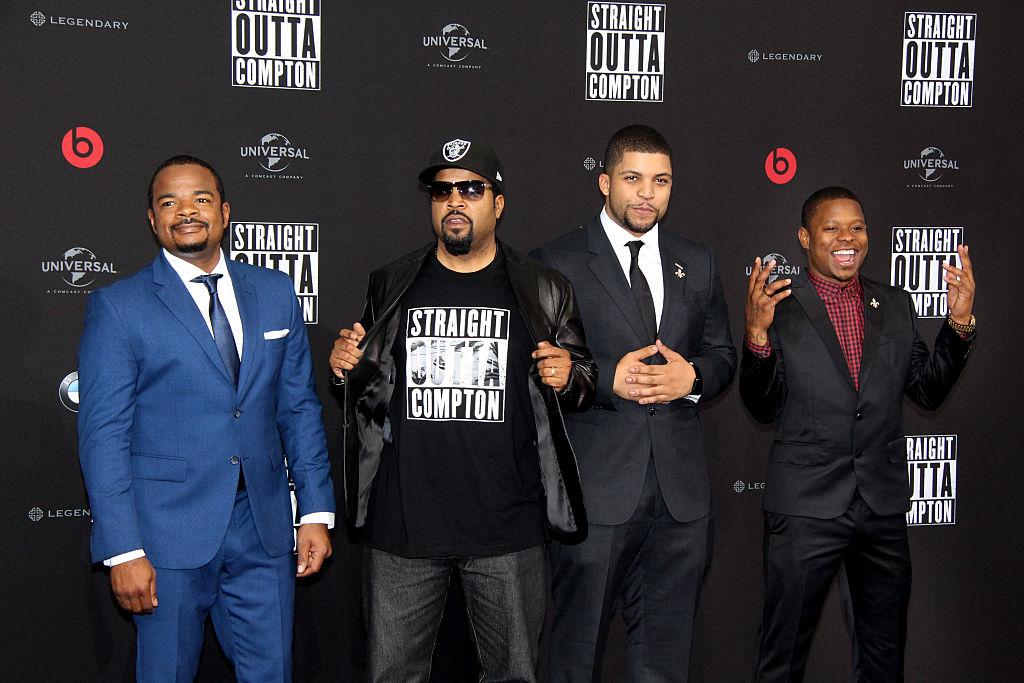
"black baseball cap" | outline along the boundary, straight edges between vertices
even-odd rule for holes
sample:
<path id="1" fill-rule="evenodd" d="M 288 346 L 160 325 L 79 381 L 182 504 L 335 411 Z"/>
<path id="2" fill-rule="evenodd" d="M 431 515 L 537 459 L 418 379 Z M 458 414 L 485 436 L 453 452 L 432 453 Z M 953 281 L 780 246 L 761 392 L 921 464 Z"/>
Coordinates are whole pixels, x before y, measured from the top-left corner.
<path id="1" fill-rule="evenodd" d="M 431 155 L 430 164 L 418 176 L 420 182 L 429 186 L 438 171 L 447 168 L 460 168 L 476 173 L 490 181 L 494 188 L 494 195 L 503 194 L 503 166 L 491 147 L 483 143 L 459 139 L 454 139 L 445 143 Z"/>

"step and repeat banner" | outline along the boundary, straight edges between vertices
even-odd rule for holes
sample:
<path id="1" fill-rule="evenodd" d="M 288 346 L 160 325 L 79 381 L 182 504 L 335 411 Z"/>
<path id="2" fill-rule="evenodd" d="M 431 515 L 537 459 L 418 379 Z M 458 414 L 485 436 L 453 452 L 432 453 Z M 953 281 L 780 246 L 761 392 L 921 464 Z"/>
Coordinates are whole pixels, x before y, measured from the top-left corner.
<path id="1" fill-rule="evenodd" d="M 232 259 L 283 271 L 292 278 L 312 344 L 328 430 L 336 442 L 340 413 L 327 387 L 327 355 L 336 332 L 361 314 L 368 272 L 432 238 L 427 199 L 415 178 L 434 148 L 452 138 L 488 141 L 504 160 L 507 205 L 498 235 L 524 251 L 575 228 L 595 215 L 603 202 L 597 187 L 607 137 L 624 125 L 643 122 L 660 129 L 674 146 L 674 193 L 663 229 L 712 245 L 722 273 L 736 342 L 741 340 L 747 275 L 755 257 L 774 258 L 780 276 L 801 272 L 807 263 L 796 238 L 802 201 L 819 186 L 845 184 L 863 197 L 871 244 L 865 273 L 911 292 L 929 344 L 947 314 L 941 264 L 957 262 L 956 245 L 970 244 L 979 285 L 976 309 L 980 338 L 968 369 L 941 410 L 927 414 L 907 405 L 907 461 L 914 502 L 907 516 L 915 573 L 909 620 L 908 679 L 921 681 L 1014 680 L 1019 669 L 1021 530 L 1019 509 L 1021 273 L 1016 252 L 1022 230 L 1024 179 L 1021 133 L 1024 15 L 1019 2 L 697 2 L 352 2 L 308 0 L 101 1 L 9 0 L 0 9 L 3 137 L 2 420 L 7 460 L 0 486 L 5 680 L 131 680 L 134 674 L 133 626 L 111 599 L 106 572 L 88 563 L 90 511 L 76 457 L 77 349 L 88 294 L 148 264 L 156 250 L 146 217 L 146 187 L 157 163 L 183 152 L 209 160 L 222 175 L 233 211 L 225 248 Z M 743 681 L 753 674 L 761 606 L 761 500 L 770 431 L 749 418 L 734 387 L 703 409 L 713 487 L 716 532 L 714 556 L 700 604 L 692 676 L 699 681 Z M 335 557 L 322 575 L 297 587 L 295 680 L 358 680 L 364 665 L 358 546 L 338 532 Z M 850 642 L 837 592 L 831 597 L 814 642 L 807 680 L 849 680 Z M 435 680 L 476 680 L 464 619 L 455 600 L 447 614 L 435 661 Z M 617 622 L 606 655 L 604 680 L 622 680 L 625 633 Z M 231 680 L 230 667 L 210 637 L 199 680 Z"/>

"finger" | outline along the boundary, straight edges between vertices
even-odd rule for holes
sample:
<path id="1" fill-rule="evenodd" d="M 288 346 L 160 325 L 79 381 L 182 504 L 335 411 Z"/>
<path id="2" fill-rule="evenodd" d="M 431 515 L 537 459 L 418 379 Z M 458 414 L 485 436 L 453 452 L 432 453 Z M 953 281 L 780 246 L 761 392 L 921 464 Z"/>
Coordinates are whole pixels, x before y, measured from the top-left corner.
<path id="1" fill-rule="evenodd" d="M 973 268 L 969 253 L 969 247 L 965 244 L 959 246 L 957 250 L 959 255 L 963 270 L 967 271 L 969 274 L 973 275 Z"/>
<path id="2" fill-rule="evenodd" d="M 158 606 L 157 590 L 156 581 L 155 571 L 150 581 L 150 600 L 151 604 L 154 608 Z"/>
<path id="3" fill-rule="evenodd" d="M 134 614 L 138 614 L 142 613 L 141 601 L 138 594 L 131 594 L 128 598 L 128 603 L 127 610 Z"/>
<path id="4" fill-rule="evenodd" d="M 659 339 L 655 341 L 659 351 L 666 360 L 671 363 L 676 361 L 685 360 L 683 356 L 666 345 Z"/>
<path id="5" fill-rule="evenodd" d="M 306 536 L 305 534 L 300 533 L 297 540 L 297 576 L 303 576 L 305 573 L 309 559 L 310 540 Z"/>
<path id="6" fill-rule="evenodd" d="M 763 289 L 768 278 L 771 274 L 776 263 L 775 260 L 770 260 L 765 262 L 755 281 L 756 287 L 758 289 Z"/>
<path id="7" fill-rule="evenodd" d="M 568 358 L 568 351 L 559 347 L 548 345 L 545 347 L 541 347 L 540 344 L 546 344 L 545 342 L 541 342 L 536 350 L 532 352 L 532 357 L 536 359 L 549 358 Z"/>
<path id="8" fill-rule="evenodd" d="M 779 302 L 791 295 L 792 291 L 791 289 L 786 289 L 773 293 L 769 298 L 765 305 L 766 308 L 773 308 L 778 305 Z"/>
<path id="9" fill-rule="evenodd" d="M 778 279 L 773 282 L 765 286 L 765 292 L 769 294 L 770 297 L 775 295 L 776 293 L 789 287 L 791 283 L 791 279 Z"/>
<path id="10" fill-rule="evenodd" d="M 318 544 L 313 544 L 308 555 L 308 561 L 305 574 L 306 576 L 319 572 L 323 564 L 325 557 L 323 551 Z"/>
<path id="11" fill-rule="evenodd" d="M 650 357 L 658 353 L 658 349 L 656 345 L 652 345 L 648 346 L 645 346 L 625 354 L 630 357 L 630 362 L 637 362 Z"/>
<path id="12" fill-rule="evenodd" d="M 356 322 L 353 327 L 354 330 L 360 339 L 365 336 L 366 332 L 362 325 L 358 322 Z"/>
<path id="13" fill-rule="evenodd" d="M 761 257 L 756 257 L 748 279 L 748 295 L 754 293 L 757 287 L 756 282 L 757 278 L 760 274 L 761 268 Z"/>

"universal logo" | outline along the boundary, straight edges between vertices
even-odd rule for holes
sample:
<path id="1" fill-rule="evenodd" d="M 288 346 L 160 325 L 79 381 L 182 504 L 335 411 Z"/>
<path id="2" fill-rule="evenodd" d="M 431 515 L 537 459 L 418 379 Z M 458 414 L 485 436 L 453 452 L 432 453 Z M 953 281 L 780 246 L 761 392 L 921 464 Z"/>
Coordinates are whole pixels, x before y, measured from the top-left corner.
<path id="1" fill-rule="evenodd" d="M 59 386 L 58 393 L 60 401 L 67 410 L 77 413 L 79 409 L 79 383 L 77 371 L 70 373 L 64 377 Z"/>
<path id="2" fill-rule="evenodd" d="M 953 188 L 953 184 L 949 181 L 953 172 L 959 172 L 960 168 L 957 160 L 947 157 L 942 150 L 936 147 L 925 147 L 917 157 L 908 158 L 904 160 L 904 169 L 913 172 L 917 178 L 925 182 L 915 182 L 906 184 L 908 188 Z M 944 178 L 948 181 L 943 183 L 937 182 Z"/>
<path id="3" fill-rule="evenodd" d="M 46 15 L 39 11 L 35 11 L 28 17 L 32 24 L 40 28 L 48 24 L 52 25 L 82 28 L 116 30 L 127 31 L 128 23 L 123 21 L 94 17 L 81 17 Z"/>
<path id="4" fill-rule="evenodd" d="M 297 168 L 309 160 L 308 149 L 293 145 L 287 137 L 280 133 L 272 132 L 262 136 L 256 145 L 240 147 L 240 157 L 245 158 L 255 158 L 265 172 L 246 173 L 244 177 L 259 179 L 303 179 L 303 175 L 296 173 Z M 292 169 L 292 173 L 284 173 L 287 169 Z"/>
<path id="5" fill-rule="evenodd" d="M 91 518 L 91 509 L 87 508 L 61 508 L 44 510 L 38 506 L 34 506 L 28 512 L 28 519 L 34 523 L 38 522 L 45 518 L 52 519 L 62 519 L 80 517 Z"/>
<path id="6" fill-rule="evenodd" d="M 482 69 L 481 65 L 465 61 L 476 52 L 488 50 L 485 39 L 478 36 L 473 36 L 466 26 L 456 23 L 449 23 L 442 28 L 437 35 L 426 35 L 422 37 L 422 43 L 424 47 L 436 49 L 445 62 L 431 62 L 426 65 L 432 68 L 467 69 Z"/>
<path id="7" fill-rule="evenodd" d="M 824 55 L 817 53 L 774 52 L 776 51 L 762 52 L 752 48 L 747 54 L 748 60 L 752 63 L 756 63 L 760 61 L 783 62 L 821 62 Z"/>
<path id="8" fill-rule="evenodd" d="M 760 491 L 765 489 L 765 482 L 745 482 L 742 480 L 738 480 L 731 486 L 736 493 L 742 493 L 745 491 Z"/>
<path id="9" fill-rule="evenodd" d="M 781 277 L 788 278 L 799 274 L 802 270 L 800 266 L 789 264 L 785 256 L 779 253 L 772 252 L 764 255 L 761 259 L 762 264 L 772 261 L 775 262 L 767 280 L 769 284 Z M 752 266 L 747 266 L 745 270 L 747 277 L 752 273 Z"/>
<path id="10" fill-rule="evenodd" d="M 89 294 L 92 290 L 88 288 L 94 283 L 97 277 L 102 274 L 116 275 L 117 271 L 113 262 L 100 260 L 90 249 L 83 247 L 72 247 L 64 252 L 60 259 L 41 262 L 41 270 L 45 273 L 56 273 L 69 288 L 60 287 L 46 290 L 48 294 Z"/>
<path id="11" fill-rule="evenodd" d="M 300 90 L 321 90 L 321 16 L 319 0 L 231 0 L 231 54 L 232 86 Z"/>

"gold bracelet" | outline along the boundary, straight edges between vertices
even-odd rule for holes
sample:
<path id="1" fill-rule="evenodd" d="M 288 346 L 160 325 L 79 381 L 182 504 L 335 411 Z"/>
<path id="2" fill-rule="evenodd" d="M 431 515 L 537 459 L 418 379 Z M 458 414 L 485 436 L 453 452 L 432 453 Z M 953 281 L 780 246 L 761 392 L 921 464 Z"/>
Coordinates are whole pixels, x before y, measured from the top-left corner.
<path id="1" fill-rule="evenodd" d="M 965 324 L 958 323 L 951 318 L 953 317 L 947 317 L 947 324 L 955 331 L 962 334 L 971 334 L 975 331 L 976 323 L 975 315 L 971 315 L 969 323 Z"/>

